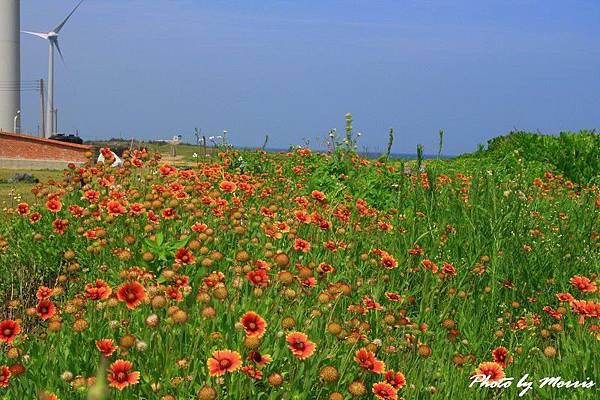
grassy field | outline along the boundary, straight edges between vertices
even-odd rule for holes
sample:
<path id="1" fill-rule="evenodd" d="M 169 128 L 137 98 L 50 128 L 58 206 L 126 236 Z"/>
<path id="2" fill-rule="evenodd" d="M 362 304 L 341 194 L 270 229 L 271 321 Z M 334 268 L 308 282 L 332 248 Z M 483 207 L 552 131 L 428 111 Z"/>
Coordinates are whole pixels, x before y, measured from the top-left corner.
<path id="1" fill-rule="evenodd" d="M 0 169 L 0 203 L 2 208 L 9 207 L 13 207 L 21 201 L 33 202 L 35 197 L 31 192 L 33 184 L 29 183 L 8 183 L 9 179 L 18 173 L 27 173 L 31 174 L 42 182 L 46 182 L 50 180 L 61 180 L 63 176 L 63 171 L 47 170 L 22 170 Z"/>
<path id="2" fill-rule="evenodd" d="M 36 187 L 39 201 L 16 204 L 0 222 L 0 294 L 5 305 L 0 314 L 0 399 L 332 399 L 513 399 L 526 387 L 516 387 L 520 379 L 533 382 L 523 399 L 595 399 L 599 395 L 600 365 L 600 275 L 600 190 L 593 175 L 580 180 L 564 178 L 560 164 L 527 159 L 517 147 L 501 157 L 485 152 L 454 160 L 428 162 L 422 173 L 407 173 L 403 161 L 366 160 L 355 155 L 351 143 L 325 155 L 301 149 L 287 155 L 229 150 L 191 168 L 179 168 L 150 154 L 130 153 L 124 168 L 115 169 L 102 166 L 69 171 L 64 179 L 78 184 L 48 182 Z M 539 383 L 547 376 L 580 382 L 578 389 Z M 409 170 L 419 172 L 420 159 Z"/>

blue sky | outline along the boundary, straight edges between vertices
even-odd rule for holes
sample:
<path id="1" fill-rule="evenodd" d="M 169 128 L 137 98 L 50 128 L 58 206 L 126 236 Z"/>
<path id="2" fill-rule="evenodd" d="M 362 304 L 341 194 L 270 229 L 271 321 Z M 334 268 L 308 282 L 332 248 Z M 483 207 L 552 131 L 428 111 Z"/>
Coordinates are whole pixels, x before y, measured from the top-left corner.
<path id="1" fill-rule="evenodd" d="M 67 65 L 57 64 L 56 102 L 62 131 L 80 131 L 83 137 L 168 138 L 178 132 L 191 142 L 195 126 L 208 135 L 227 129 L 232 142 L 240 146 L 259 146 L 269 132 L 271 148 L 308 142 L 317 148 L 330 128 L 343 128 L 344 113 L 353 112 L 355 129 L 364 133 L 358 145 L 377 152 L 385 149 L 388 129 L 393 126 L 397 137 L 392 151 L 414 153 L 417 143 L 424 144 L 426 153 L 436 153 L 438 129 L 446 130 L 445 154 L 456 154 L 473 150 L 488 139 L 516 128 L 554 134 L 564 130 L 600 128 L 600 2 L 595 0 L 564 1 L 502 0 L 471 1 L 331 0 L 274 1 L 132 0 L 87 0 L 61 33 L 61 45 Z M 39 31 L 51 29 L 70 11 L 76 0 L 22 0 L 22 29 Z M 47 45 L 40 39 L 22 36 L 22 80 L 47 78 Z M 36 132 L 39 115 L 39 98 L 33 93 L 23 94 L 24 128 Z"/>

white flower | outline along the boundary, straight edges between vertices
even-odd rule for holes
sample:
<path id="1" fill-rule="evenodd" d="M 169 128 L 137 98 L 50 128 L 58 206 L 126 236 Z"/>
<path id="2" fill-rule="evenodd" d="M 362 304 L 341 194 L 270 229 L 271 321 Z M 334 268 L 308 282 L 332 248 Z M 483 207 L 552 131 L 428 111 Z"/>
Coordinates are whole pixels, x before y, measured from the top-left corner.
<path id="1" fill-rule="evenodd" d="M 197 153 L 193 153 L 192 157 L 194 158 L 198 158 L 198 154 Z"/>

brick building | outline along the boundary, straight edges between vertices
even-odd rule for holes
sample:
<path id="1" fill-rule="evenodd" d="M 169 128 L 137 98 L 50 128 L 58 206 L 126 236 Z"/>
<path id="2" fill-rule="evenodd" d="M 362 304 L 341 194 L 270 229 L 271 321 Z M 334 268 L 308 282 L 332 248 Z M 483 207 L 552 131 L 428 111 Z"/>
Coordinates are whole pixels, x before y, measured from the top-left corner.
<path id="1" fill-rule="evenodd" d="M 63 169 L 70 163 L 80 164 L 86 161 L 85 153 L 92 150 L 92 146 L 62 142 L 53 140 L 11 133 L 0 132 L 0 168 L 13 169 Z"/>

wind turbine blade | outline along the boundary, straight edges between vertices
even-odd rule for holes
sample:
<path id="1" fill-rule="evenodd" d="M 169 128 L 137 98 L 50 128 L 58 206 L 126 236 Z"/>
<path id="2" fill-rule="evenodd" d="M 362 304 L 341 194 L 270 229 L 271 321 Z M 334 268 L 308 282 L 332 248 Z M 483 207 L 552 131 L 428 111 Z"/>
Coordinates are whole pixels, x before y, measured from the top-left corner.
<path id="1" fill-rule="evenodd" d="M 83 2 L 85 0 L 81 0 L 75 7 L 67 17 L 58 25 L 53 29 L 53 32 L 57 33 L 57 35 L 69 19 L 79 7 Z"/>
<path id="2" fill-rule="evenodd" d="M 58 40 L 53 40 L 53 43 L 57 50 L 63 63 L 64 64 L 66 65 L 64 58 L 59 45 Z"/>
<path id="3" fill-rule="evenodd" d="M 44 33 L 33 32 L 27 31 L 21 31 L 21 33 L 29 34 L 35 36 L 42 38 L 47 40 L 48 39 L 48 35 Z"/>

